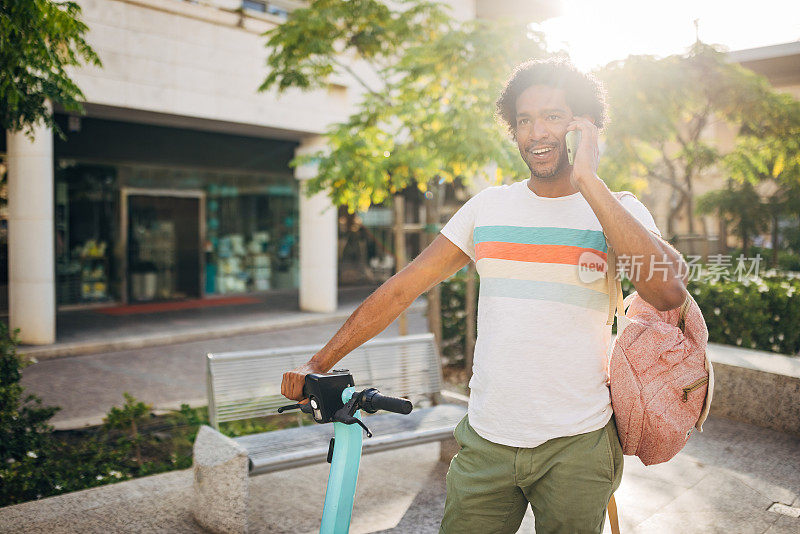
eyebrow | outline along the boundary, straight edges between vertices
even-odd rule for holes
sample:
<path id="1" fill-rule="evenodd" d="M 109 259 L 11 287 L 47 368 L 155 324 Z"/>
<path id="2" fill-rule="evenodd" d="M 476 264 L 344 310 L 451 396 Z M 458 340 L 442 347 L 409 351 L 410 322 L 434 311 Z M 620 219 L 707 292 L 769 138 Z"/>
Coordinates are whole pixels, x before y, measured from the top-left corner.
<path id="1" fill-rule="evenodd" d="M 549 108 L 542 110 L 541 113 L 551 113 L 553 112 L 566 113 L 566 110 L 559 108 Z M 528 113 L 526 112 L 517 113 L 518 118 L 519 117 L 524 116 L 532 116 Z"/>

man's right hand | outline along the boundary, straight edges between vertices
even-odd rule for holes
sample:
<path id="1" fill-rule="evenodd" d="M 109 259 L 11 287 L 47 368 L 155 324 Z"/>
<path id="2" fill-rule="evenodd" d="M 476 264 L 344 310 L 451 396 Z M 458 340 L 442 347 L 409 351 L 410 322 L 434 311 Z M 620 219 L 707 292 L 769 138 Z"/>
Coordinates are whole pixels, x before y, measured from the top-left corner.
<path id="1" fill-rule="evenodd" d="M 305 364 L 293 370 L 284 373 L 281 386 L 281 394 L 291 400 L 300 401 L 304 399 L 303 388 L 305 381 L 305 376 L 310 373 L 322 373 L 326 371 L 319 368 L 310 361 Z"/>

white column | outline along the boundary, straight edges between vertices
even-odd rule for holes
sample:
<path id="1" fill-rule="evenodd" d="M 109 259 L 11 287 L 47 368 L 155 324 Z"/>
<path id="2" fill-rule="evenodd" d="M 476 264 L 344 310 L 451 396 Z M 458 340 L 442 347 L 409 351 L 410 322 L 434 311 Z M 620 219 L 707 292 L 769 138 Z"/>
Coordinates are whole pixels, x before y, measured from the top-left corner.
<path id="1" fill-rule="evenodd" d="M 301 311 L 330 312 L 337 310 L 337 210 L 324 192 L 316 194 L 310 198 L 305 195 L 305 181 L 317 175 L 317 164 L 311 164 L 295 167 L 295 176 L 300 182 L 300 195 L 299 204 L 300 218 L 299 227 L 300 283 L 299 294 Z M 326 144 L 322 136 L 314 136 L 303 141 L 295 151 L 296 155 L 312 153 L 325 148 Z"/>
<path id="2" fill-rule="evenodd" d="M 34 129 L 34 141 L 21 132 L 7 132 L 8 185 L 8 236 L 9 316 L 11 329 L 20 328 L 20 341 L 26 344 L 53 344 L 56 339 L 56 313 L 55 290 L 54 247 L 53 135 L 51 129 L 39 123 Z"/>

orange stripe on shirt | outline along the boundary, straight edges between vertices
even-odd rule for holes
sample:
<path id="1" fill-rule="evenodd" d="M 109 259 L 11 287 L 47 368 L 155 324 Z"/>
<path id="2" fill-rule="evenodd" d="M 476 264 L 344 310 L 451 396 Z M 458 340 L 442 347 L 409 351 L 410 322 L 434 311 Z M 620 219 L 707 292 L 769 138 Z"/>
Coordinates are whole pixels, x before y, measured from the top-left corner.
<path id="1" fill-rule="evenodd" d="M 547 263 L 559 263 L 573 265 L 578 265 L 581 254 L 588 252 L 593 253 L 607 261 L 607 254 L 593 248 L 587 248 L 563 245 L 536 245 L 501 242 L 493 242 L 482 242 L 475 245 L 476 259 L 491 258 L 519 261 Z"/>

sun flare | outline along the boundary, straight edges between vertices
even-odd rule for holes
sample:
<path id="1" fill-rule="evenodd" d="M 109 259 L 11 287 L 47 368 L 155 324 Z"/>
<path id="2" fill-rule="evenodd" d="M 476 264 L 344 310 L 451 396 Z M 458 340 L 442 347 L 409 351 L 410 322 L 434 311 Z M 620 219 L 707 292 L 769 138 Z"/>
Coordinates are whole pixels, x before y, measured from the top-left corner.
<path id="1" fill-rule="evenodd" d="M 563 15 L 530 26 L 546 35 L 549 51 L 566 50 L 579 70 L 589 71 L 601 67 L 611 61 L 624 58 L 632 54 L 649 54 L 662 57 L 672 54 L 685 52 L 698 36 L 706 43 L 722 45 L 730 50 L 749 48 L 800 40 L 800 2 L 773 0 L 762 0 L 755 11 L 749 3 L 718 0 L 676 0 L 666 3 L 622 0 L 589 1 L 585 0 L 563 0 Z"/>

